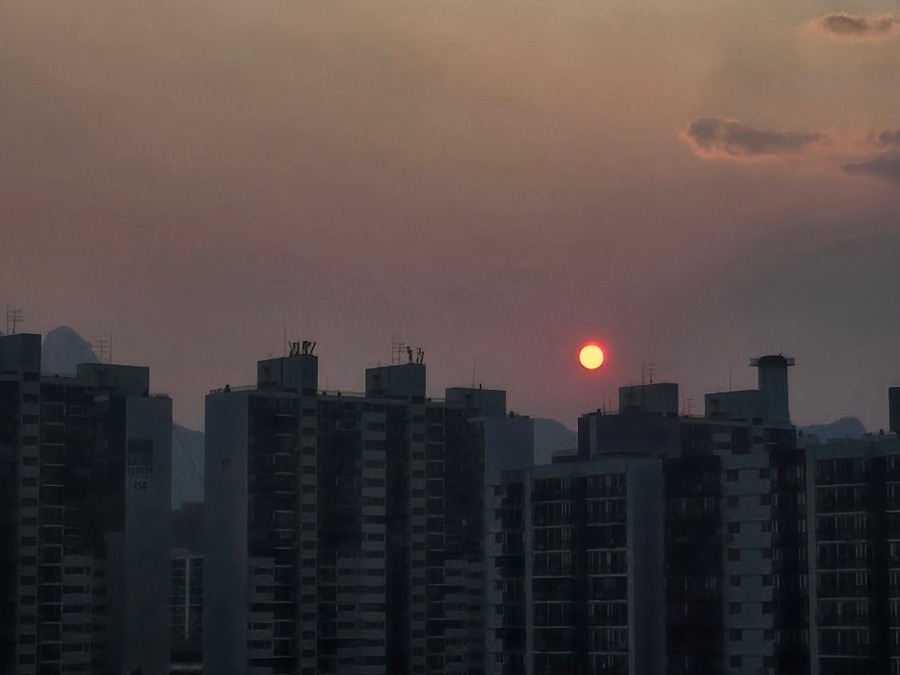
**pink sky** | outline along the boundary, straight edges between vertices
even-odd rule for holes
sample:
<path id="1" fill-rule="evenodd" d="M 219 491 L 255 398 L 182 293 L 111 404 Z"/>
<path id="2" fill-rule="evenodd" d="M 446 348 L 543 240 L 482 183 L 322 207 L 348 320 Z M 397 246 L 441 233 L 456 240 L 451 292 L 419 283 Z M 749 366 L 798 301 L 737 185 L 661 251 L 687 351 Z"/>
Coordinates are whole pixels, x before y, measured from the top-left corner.
<path id="1" fill-rule="evenodd" d="M 203 396 L 210 387 L 251 382 L 257 359 L 281 353 L 284 324 L 293 339 L 317 339 L 323 387 L 361 390 L 365 367 L 390 360 L 392 339 L 425 347 L 431 390 L 476 381 L 508 389 L 512 409 L 573 424 L 579 414 L 615 400 L 617 386 L 639 382 L 641 361 L 655 362 L 658 380 L 677 380 L 698 413 L 704 392 L 728 388 L 755 385 L 748 357 L 780 351 L 798 358 L 791 385 L 794 420 L 805 424 L 854 413 L 873 429 L 886 424 L 886 387 L 900 384 L 900 263 L 900 134 L 900 86 L 900 28 L 883 17 L 900 12 L 895 2 L 666 1 L 499 0 L 237 1 L 8 0 L 0 5 L 0 301 L 25 310 L 24 330 L 43 332 L 63 323 L 94 340 L 112 332 L 116 360 L 151 365 L 154 387 L 174 396 L 177 420 L 202 425 Z M 603 342 L 609 362 L 596 374 L 578 368 L 576 350 L 586 338 Z"/>

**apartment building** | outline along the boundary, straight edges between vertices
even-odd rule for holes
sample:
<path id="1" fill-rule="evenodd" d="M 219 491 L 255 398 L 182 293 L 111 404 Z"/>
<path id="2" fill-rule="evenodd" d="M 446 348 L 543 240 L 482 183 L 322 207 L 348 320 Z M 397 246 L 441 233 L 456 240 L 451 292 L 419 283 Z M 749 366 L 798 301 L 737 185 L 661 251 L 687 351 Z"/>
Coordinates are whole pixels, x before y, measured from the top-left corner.
<path id="1" fill-rule="evenodd" d="M 820 443 L 808 438 L 808 482 L 815 495 L 815 509 L 809 520 L 811 554 L 810 571 L 811 629 L 814 659 L 814 672 L 829 675 L 863 672 L 884 675 L 900 673 L 900 441 L 895 433 Z"/>
<path id="2" fill-rule="evenodd" d="M 502 617 L 493 627 L 495 654 L 505 672 L 641 673 L 664 672 L 673 675 L 732 673 L 810 673 L 806 455 L 796 444 L 788 409 L 787 372 L 793 361 L 778 355 L 753 360 L 759 374 L 759 389 L 707 395 L 704 417 L 681 415 L 677 384 L 665 383 L 621 388 L 618 413 L 593 412 L 580 418 L 578 452 L 547 467 L 502 467 L 492 478 L 498 492 L 489 507 L 501 546 L 491 548 L 489 568 L 503 593 L 492 601 Z M 619 575 L 597 598 L 592 595 L 591 573 Z M 548 597 L 553 608 L 552 630 L 536 626 Z M 616 593 L 617 609 L 586 611 L 595 602 L 607 602 L 606 592 Z M 664 626 L 657 631 L 653 617 L 664 617 Z"/>
<path id="3" fill-rule="evenodd" d="M 171 401 L 165 396 L 150 396 L 148 368 L 103 364 L 80 364 L 74 377 L 40 376 L 41 336 L 19 333 L 0 337 L 0 480 L 4 481 L 2 522 L 4 602 L 0 608 L 6 673 L 168 672 L 169 618 L 167 603 L 159 601 L 169 596 L 169 515 L 171 447 Z"/>
<path id="4" fill-rule="evenodd" d="M 242 389 L 227 387 L 207 396 L 205 567 L 205 667 L 215 673 L 332 673 L 370 675 L 385 673 L 483 673 L 483 449 L 476 436 L 480 416 L 505 416 L 505 392 L 477 389 L 449 389 L 445 401 L 426 397 L 425 364 L 413 361 L 366 370 L 365 393 L 323 392 L 318 388 L 318 361 L 309 342 L 296 345 L 289 356 L 258 362 L 257 385 Z"/>

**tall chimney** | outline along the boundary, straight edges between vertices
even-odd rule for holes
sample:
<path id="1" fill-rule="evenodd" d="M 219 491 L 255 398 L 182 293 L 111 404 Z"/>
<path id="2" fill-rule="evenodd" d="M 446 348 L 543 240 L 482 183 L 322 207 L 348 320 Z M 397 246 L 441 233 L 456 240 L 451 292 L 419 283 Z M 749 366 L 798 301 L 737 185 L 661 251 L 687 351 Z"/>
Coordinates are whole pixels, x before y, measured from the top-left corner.
<path id="1" fill-rule="evenodd" d="M 763 356 L 751 360 L 751 365 L 758 368 L 758 387 L 763 403 L 764 423 L 774 425 L 790 425 L 790 419 L 788 389 L 788 367 L 795 365 L 795 360 L 779 354 Z"/>

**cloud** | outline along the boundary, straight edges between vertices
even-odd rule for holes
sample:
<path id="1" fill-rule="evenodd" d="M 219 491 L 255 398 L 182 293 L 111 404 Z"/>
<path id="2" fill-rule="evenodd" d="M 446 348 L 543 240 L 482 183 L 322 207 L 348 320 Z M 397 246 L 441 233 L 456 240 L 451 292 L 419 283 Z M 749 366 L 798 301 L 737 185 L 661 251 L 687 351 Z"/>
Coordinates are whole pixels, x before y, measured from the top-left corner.
<path id="1" fill-rule="evenodd" d="M 816 19 L 811 23 L 814 27 L 831 35 L 846 38 L 864 38 L 885 36 L 894 30 L 900 23 L 897 19 L 890 16 L 869 17 L 857 15 L 851 15 L 844 13 L 830 13 Z"/>
<path id="2" fill-rule="evenodd" d="M 869 134 L 865 148 L 866 152 L 860 152 L 853 156 L 847 157 L 841 167 L 845 173 L 856 176 L 866 176 L 884 179 L 900 183 L 900 129 L 892 131 L 888 130 L 877 133 L 873 132 Z"/>
<path id="3" fill-rule="evenodd" d="M 895 131 L 885 131 L 880 133 L 876 136 L 876 140 L 879 145 L 900 148 L 900 128 Z"/>
<path id="4" fill-rule="evenodd" d="M 696 154 L 711 156 L 723 156 L 727 158 L 745 158 L 770 157 L 796 154 L 821 138 L 821 134 L 757 129 L 744 124 L 738 120 L 712 117 L 694 120 L 684 133 L 685 140 L 694 147 Z"/>
<path id="5" fill-rule="evenodd" d="M 846 164 L 842 167 L 845 172 L 852 175 L 870 176 L 883 178 L 894 181 L 900 182 L 900 155 L 883 154 L 881 155 L 864 161 Z"/>

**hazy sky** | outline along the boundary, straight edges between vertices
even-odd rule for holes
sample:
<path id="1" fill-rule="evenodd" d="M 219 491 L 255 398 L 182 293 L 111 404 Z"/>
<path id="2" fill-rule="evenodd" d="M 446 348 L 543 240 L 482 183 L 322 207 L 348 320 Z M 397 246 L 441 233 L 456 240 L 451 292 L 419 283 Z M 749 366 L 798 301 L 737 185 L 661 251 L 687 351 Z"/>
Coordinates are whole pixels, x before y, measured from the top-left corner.
<path id="1" fill-rule="evenodd" d="M 580 413 L 614 402 L 618 385 L 640 382 L 641 361 L 655 362 L 657 381 L 678 381 L 696 413 L 706 391 L 756 384 L 749 357 L 779 351 L 798 358 L 791 379 L 794 420 L 803 424 L 855 413 L 872 429 L 886 424 L 886 387 L 900 382 L 900 5 L 896 1 L 826 2 L 767 0 L 179 0 L 0 0 L 0 301 L 24 309 L 24 329 L 41 333 L 63 323 L 96 340 L 112 332 L 115 361 L 151 365 L 154 389 L 172 394 L 178 421 L 202 425 L 203 395 L 211 387 L 252 382 L 256 359 L 282 353 L 284 325 L 292 339 L 317 339 L 322 387 L 360 391 L 365 367 L 390 360 L 392 339 L 425 347 L 431 391 L 476 381 L 508 389 L 512 409 L 573 424 Z M 609 363 L 590 375 L 575 364 L 578 345 L 591 337 L 606 345 Z"/>

